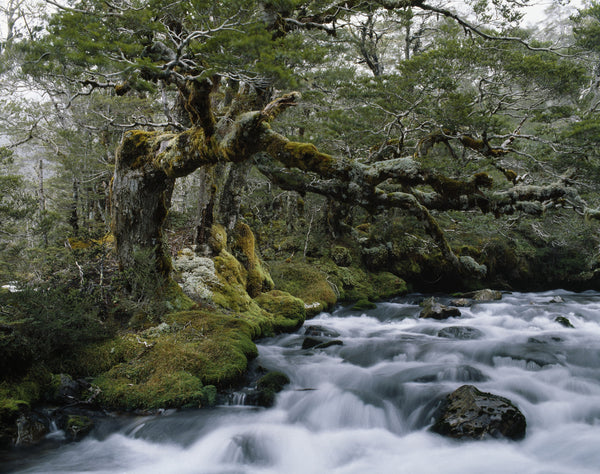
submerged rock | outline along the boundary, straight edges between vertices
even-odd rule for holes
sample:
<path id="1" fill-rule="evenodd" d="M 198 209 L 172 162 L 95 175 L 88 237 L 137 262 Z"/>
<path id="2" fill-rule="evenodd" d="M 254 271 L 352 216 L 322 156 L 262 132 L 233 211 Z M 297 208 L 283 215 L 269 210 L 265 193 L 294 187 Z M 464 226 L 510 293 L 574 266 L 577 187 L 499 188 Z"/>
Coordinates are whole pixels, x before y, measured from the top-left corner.
<path id="1" fill-rule="evenodd" d="M 455 438 L 462 438 L 483 439 L 489 437 L 497 438 L 502 437 L 514 440 L 518 440 L 524 438 L 526 431 L 526 419 L 516 406 L 509 400 L 503 397 L 489 393 L 482 392 L 472 385 L 464 385 L 445 397 L 436 414 L 436 420 L 431 430 L 442 435 Z"/>
<path id="2" fill-rule="evenodd" d="M 423 309 L 419 316 L 420 318 L 445 319 L 451 317 L 455 317 L 462 315 L 459 309 L 455 307 L 449 307 L 441 304 L 433 297 L 427 299 L 422 303 Z"/>
<path id="3" fill-rule="evenodd" d="M 569 319 L 563 316 L 559 316 L 555 318 L 555 322 L 557 322 L 563 326 L 567 328 L 574 328 L 573 324 L 571 323 Z"/>
<path id="4" fill-rule="evenodd" d="M 463 307 L 467 307 L 471 305 L 471 301 L 467 298 L 458 298 L 450 301 L 451 306 Z"/>
<path id="5" fill-rule="evenodd" d="M 475 328 L 467 326 L 451 326 L 442 329 L 437 333 L 438 337 L 448 338 L 452 339 L 469 340 L 478 339 L 484 336 L 483 332 Z"/>
<path id="6" fill-rule="evenodd" d="M 290 379 L 282 372 L 275 371 L 268 373 L 259 379 L 256 384 L 256 392 L 254 395 L 255 399 L 253 400 L 255 404 L 265 407 L 270 407 L 274 405 L 276 396 L 277 393 L 283 390 L 284 386 L 290 382 Z"/>
<path id="7" fill-rule="evenodd" d="M 368 310 L 377 308 L 377 305 L 367 299 L 361 299 L 355 303 L 352 308 L 352 310 L 360 311 L 363 310 Z"/>
<path id="8" fill-rule="evenodd" d="M 470 298 L 475 301 L 481 301 L 479 302 L 498 300 L 502 299 L 502 295 L 500 291 L 488 289 L 480 290 L 465 294 L 464 296 Z"/>
<path id="9" fill-rule="evenodd" d="M 341 335 L 336 331 L 332 330 L 319 325 L 312 325 L 308 326 L 305 326 L 304 333 L 305 336 L 322 337 L 338 337 Z"/>
<path id="10" fill-rule="evenodd" d="M 317 345 L 317 346 L 313 347 L 316 349 L 324 349 L 333 346 L 342 346 L 343 344 L 344 343 L 340 340 L 332 340 Z"/>
<path id="11" fill-rule="evenodd" d="M 318 339 L 313 337 L 305 337 L 302 344 L 302 349 L 309 349 L 315 347 L 324 342 L 326 342 L 322 339 Z"/>

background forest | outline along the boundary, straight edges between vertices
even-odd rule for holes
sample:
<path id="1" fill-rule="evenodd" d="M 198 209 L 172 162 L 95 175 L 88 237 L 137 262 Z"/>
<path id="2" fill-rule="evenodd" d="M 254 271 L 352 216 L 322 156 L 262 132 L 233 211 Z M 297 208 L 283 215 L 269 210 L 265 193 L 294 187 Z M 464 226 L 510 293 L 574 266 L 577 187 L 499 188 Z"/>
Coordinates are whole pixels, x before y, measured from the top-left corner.
<path id="1" fill-rule="evenodd" d="M 0 40 L 0 281 L 0 338 L 3 440 L 12 437 L 10 425 L 27 406 L 41 399 L 52 400 L 58 373 L 92 380 L 89 396 L 106 405 L 133 408 L 210 404 L 213 390 L 234 382 L 255 350 L 252 338 L 296 328 L 305 318 L 342 300 L 364 304 L 408 291 L 461 291 L 489 287 L 506 290 L 597 289 L 600 264 L 598 223 L 599 209 L 600 4 L 591 1 L 578 8 L 556 1 L 536 26 L 523 21 L 523 0 L 470 0 L 466 2 L 379 0 L 357 1 L 249 0 L 214 1 L 113 0 L 46 1 L 7 0 L 0 9 L 4 26 Z M 118 192 L 121 164 L 153 178 L 143 185 L 163 194 L 137 202 Z M 153 231 L 143 236 L 133 223 L 138 214 L 155 220 Z M 179 155 L 159 164 L 167 135 Z M 189 327 L 210 337 L 180 336 Z M 165 179 L 156 178 L 149 166 L 160 167 Z M 192 151 L 203 150 L 192 164 Z M 247 120 L 261 117 L 255 128 Z"/>

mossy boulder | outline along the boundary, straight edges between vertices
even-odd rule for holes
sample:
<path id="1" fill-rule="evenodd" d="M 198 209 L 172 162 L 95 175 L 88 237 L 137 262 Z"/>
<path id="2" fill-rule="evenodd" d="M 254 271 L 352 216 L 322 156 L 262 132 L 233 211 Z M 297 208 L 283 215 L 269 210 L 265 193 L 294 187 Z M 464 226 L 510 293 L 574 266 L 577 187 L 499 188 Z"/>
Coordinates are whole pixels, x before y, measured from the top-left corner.
<path id="1" fill-rule="evenodd" d="M 301 299 L 297 298 L 286 292 L 277 290 L 273 290 L 267 293 L 260 294 L 255 300 L 259 306 L 273 316 L 273 325 L 275 332 L 289 332 L 297 330 L 304 323 L 306 316 L 306 312 L 304 303 Z"/>
<path id="2" fill-rule="evenodd" d="M 0 447 L 7 447 L 14 443 L 17 437 L 17 420 L 25 413 L 29 412 L 29 403 L 23 400 L 12 398 L 5 398 L 4 396 L 0 396 Z"/>
<path id="3" fill-rule="evenodd" d="M 68 415 L 64 421 L 62 428 L 64 429 L 67 439 L 74 441 L 79 441 L 91 432 L 94 427 L 94 423 L 92 419 L 84 415 Z"/>
<path id="4" fill-rule="evenodd" d="M 258 354 L 252 339 L 261 335 L 261 320 L 245 320 L 237 316 L 209 310 L 198 310 L 171 314 L 165 317 L 165 322 L 169 327 L 169 331 L 148 331 L 143 334 L 121 336 L 128 344 L 118 343 L 122 353 L 113 359 L 114 365 L 94 379 L 93 383 L 101 390 L 97 400 L 108 406 L 125 410 L 191 406 L 208 406 L 214 403 L 216 392 L 214 385 L 224 387 L 237 381 L 245 371 L 249 360 Z M 106 346 L 99 346 L 102 351 Z"/>
<path id="5" fill-rule="evenodd" d="M 269 372 L 258 380 L 256 386 L 257 391 L 256 398 L 256 403 L 260 406 L 268 407 L 273 406 L 276 397 L 276 393 L 282 391 L 285 385 L 289 384 L 290 380 L 289 377 L 281 372 L 275 371 L 273 372 Z"/>
<path id="6" fill-rule="evenodd" d="M 271 274 L 275 283 L 277 288 L 287 292 L 303 301 L 306 309 L 307 315 L 311 316 L 316 314 L 333 306 L 337 301 L 337 296 L 332 286 L 327 279 L 328 275 L 314 266 L 301 262 L 271 262 Z"/>
<path id="7" fill-rule="evenodd" d="M 52 374 L 43 366 L 33 366 L 25 376 L 12 380 L 3 380 L 0 384 L 0 446 L 8 446 L 13 444 L 18 440 L 20 427 L 23 439 L 30 438 L 29 434 L 23 434 L 31 428 L 31 439 L 35 438 L 39 422 L 31 414 L 31 407 L 37 402 L 44 398 L 44 394 L 50 390 L 52 378 Z M 26 445 L 30 441 L 24 442 Z"/>
<path id="8" fill-rule="evenodd" d="M 356 310 L 358 311 L 365 310 L 374 309 L 378 306 L 376 304 L 372 302 L 367 299 L 362 299 L 358 301 L 352 306 L 352 310 Z"/>

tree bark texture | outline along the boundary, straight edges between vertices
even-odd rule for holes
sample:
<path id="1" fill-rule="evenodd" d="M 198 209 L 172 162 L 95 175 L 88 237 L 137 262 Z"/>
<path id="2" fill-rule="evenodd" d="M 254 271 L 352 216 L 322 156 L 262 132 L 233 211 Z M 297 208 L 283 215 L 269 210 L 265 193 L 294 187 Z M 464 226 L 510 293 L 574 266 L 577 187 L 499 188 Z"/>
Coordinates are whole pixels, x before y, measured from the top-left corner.
<path id="1" fill-rule="evenodd" d="M 230 163 L 238 163 L 223 184 L 225 193 L 215 205 L 226 221 L 227 227 L 234 226 L 236 212 L 241 198 L 243 179 L 251 158 L 262 173 L 283 189 L 301 193 L 313 192 L 347 204 L 360 206 L 372 213 L 394 208 L 402 209 L 418 219 L 440 249 L 445 259 L 461 273 L 483 275 L 486 269 L 469 257 L 459 257 L 454 254 L 431 210 L 474 209 L 502 214 L 518 211 L 534 214 L 540 214 L 549 203 L 566 199 L 577 200 L 576 192 L 561 184 L 546 186 L 512 186 L 505 191 L 491 190 L 492 179 L 484 173 L 478 173 L 468 180 L 453 179 L 421 169 L 418 161 L 411 156 L 367 164 L 335 158 L 319 151 L 313 144 L 292 142 L 270 128 L 269 122 L 287 107 L 295 105 L 298 93 L 283 96 L 266 105 L 262 110 L 239 115 L 232 123 L 227 133 L 215 133 L 214 122 L 206 111 L 195 114 L 196 125 L 181 134 L 135 131 L 127 132 L 117 152 L 115 173 L 112 185 L 112 223 L 119 258 L 123 268 L 133 264 L 136 250 L 154 249 L 158 273 L 168 275 L 170 264 L 163 247 L 162 228 L 167 215 L 175 179 L 186 175 L 201 167 L 212 165 L 226 166 Z M 210 102 L 194 96 L 194 103 L 203 107 Z M 193 89 L 195 93 L 209 91 L 202 89 Z"/>

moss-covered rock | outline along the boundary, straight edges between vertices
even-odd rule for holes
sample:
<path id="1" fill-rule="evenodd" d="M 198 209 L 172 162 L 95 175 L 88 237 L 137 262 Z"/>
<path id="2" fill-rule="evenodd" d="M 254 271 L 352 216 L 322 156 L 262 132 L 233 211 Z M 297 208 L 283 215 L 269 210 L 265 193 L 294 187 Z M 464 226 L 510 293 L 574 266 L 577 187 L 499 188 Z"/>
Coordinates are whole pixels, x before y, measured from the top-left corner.
<path id="1" fill-rule="evenodd" d="M 249 359 L 257 355 L 257 349 L 251 338 L 261 334 L 260 321 L 247 321 L 238 317 L 214 311 L 194 311 L 174 313 L 165 317 L 165 323 L 171 327 L 169 331 L 153 333 L 146 332 L 146 338 L 142 335 L 132 335 L 124 337 L 138 347 L 127 349 L 110 369 L 95 378 L 94 384 L 102 390 L 98 398 L 101 403 L 116 408 L 125 409 L 194 406 L 205 406 L 214 403 L 216 389 L 210 385 L 226 386 L 238 380 L 245 370 Z"/>
<path id="2" fill-rule="evenodd" d="M 300 262 L 271 262 L 271 274 L 277 287 L 304 301 L 306 311 L 309 316 L 314 315 L 333 306 L 337 301 L 337 296 L 332 285 L 327 279 L 328 275 L 324 272 L 308 264 Z"/>
<path id="3" fill-rule="evenodd" d="M 259 295 L 255 300 L 260 307 L 269 313 L 273 315 L 273 325 L 275 332 L 285 332 L 297 330 L 304 322 L 306 317 L 306 312 L 304 304 L 302 300 L 291 295 L 289 293 L 277 290 L 273 290 Z"/>
<path id="4" fill-rule="evenodd" d="M 358 310 L 356 311 L 374 309 L 376 308 L 376 304 L 372 302 L 367 299 L 362 299 L 358 301 L 352 306 L 353 311 L 354 310 Z"/>
<path id="5" fill-rule="evenodd" d="M 70 415 L 66 417 L 63 428 L 68 439 L 74 441 L 78 441 L 90 433 L 94 426 L 94 421 L 87 416 L 83 415 Z"/>
<path id="6" fill-rule="evenodd" d="M 33 366 L 27 374 L 21 378 L 13 380 L 5 380 L 0 383 L 0 446 L 7 446 L 15 443 L 18 437 L 19 424 L 28 423 L 31 406 L 43 398 L 45 392 L 49 390 L 52 380 L 52 375 L 42 366 Z"/>
<path id="7" fill-rule="evenodd" d="M 290 381 L 289 377 L 281 372 L 275 371 L 273 372 L 269 372 L 258 380 L 256 385 L 257 391 L 256 403 L 261 406 L 268 407 L 273 406 L 275 401 L 276 393 L 280 392 Z"/>

